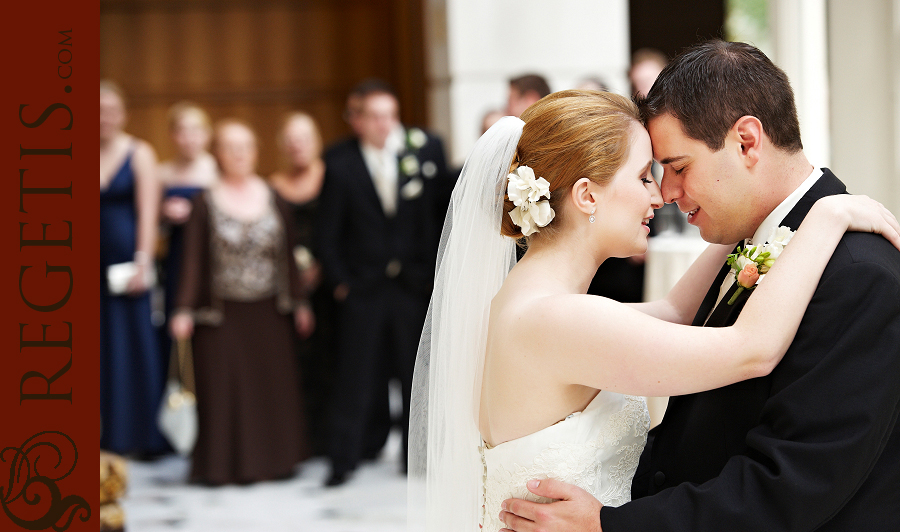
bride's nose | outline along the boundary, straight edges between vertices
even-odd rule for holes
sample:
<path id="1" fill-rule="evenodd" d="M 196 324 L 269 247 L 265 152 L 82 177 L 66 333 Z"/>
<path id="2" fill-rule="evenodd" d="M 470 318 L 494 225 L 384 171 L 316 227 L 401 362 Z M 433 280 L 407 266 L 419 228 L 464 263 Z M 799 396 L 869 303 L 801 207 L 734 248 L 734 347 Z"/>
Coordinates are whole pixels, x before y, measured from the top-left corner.
<path id="1" fill-rule="evenodd" d="M 651 198 L 651 204 L 654 209 L 660 209 L 664 204 L 664 202 L 661 191 L 659 186 L 655 180 L 653 180 L 653 184 L 650 186 Z"/>

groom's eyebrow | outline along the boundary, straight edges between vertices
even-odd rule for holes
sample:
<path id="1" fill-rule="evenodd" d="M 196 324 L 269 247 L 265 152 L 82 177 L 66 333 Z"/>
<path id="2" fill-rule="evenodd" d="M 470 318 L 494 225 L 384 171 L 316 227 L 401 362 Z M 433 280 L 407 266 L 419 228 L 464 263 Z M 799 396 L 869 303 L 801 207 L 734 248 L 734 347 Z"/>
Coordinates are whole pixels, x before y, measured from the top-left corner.
<path id="1" fill-rule="evenodd" d="M 659 161 L 660 165 L 670 164 L 681 160 L 687 158 L 687 156 L 685 155 L 680 155 L 678 156 L 668 157 Z"/>

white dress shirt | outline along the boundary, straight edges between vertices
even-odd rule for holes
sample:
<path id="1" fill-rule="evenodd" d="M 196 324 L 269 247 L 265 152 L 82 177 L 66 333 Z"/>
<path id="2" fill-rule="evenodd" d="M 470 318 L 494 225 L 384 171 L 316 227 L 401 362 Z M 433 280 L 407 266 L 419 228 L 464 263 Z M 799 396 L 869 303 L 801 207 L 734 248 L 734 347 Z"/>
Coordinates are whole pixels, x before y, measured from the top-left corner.
<path id="1" fill-rule="evenodd" d="M 382 150 L 361 142 L 360 146 L 363 158 L 371 176 L 378 196 L 386 216 L 391 217 L 395 215 L 397 206 L 398 166 L 396 150 L 387 145 Z"/>

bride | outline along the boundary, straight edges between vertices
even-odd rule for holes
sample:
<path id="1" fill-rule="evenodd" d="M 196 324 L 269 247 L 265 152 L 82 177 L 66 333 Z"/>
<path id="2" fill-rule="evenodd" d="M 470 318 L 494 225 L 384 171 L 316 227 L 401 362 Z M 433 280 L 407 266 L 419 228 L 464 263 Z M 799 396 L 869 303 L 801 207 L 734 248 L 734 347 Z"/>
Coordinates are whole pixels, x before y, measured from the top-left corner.
<path id="1" fill-rule="evenodd" d="M 455 188 L 441 241 L 434 291 L 416 362 L 410 427 L 409 486 L 410 530 L 499 531 L 500 502 L 511 497 L 539 500 L 525 489 L 527 479 L 556 478 L 585 489 L 606 505 L 618 506 L 630 500 L 631 483 L 650 423 L 642 396 L 680 395 L 712 389 L 770 373 L 788 348 L 823 270 L 840 237 L 849 229 L 896 233 L 896 220 L 874 201 L 858 196 L 835 196 L 818 201 L 731 328 L 688 327 L 704 294 L 734 246 L 710 245 L 663 301 L 629 305 L 585 294 L 592 277 L 604 259 L 645 253 L 649 221 L 662 203 L 660 190 L 650 173 L 652 147 L 633 102 L 616 94 L 565 90 L 542 99 L 518 118 L 504 117 L 479 139 Z M 523 258 L 516 264 L 514 242 L 524 236 L 528 245 Z"/>

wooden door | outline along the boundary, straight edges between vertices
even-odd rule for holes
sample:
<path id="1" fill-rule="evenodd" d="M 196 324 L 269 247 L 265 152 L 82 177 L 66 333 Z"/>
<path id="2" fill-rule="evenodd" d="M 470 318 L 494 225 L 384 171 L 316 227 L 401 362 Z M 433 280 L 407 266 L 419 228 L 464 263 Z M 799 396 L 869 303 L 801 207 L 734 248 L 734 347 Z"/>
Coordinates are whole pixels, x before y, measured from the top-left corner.
<path id="1" fill-rule="evenodd" d="M 125 90 L 129 112 L 128 131 L 154 144 L 162 160 L 174 155 L 167 131 L 167 109 L 174 103 L 186 99 L 205 107 L 213 118 L 237 117 L 252 123 L 261 141 L 259 173 L 266 176 L 282 164 L 275 137 L 283 116 L 291 110 L 306 110 L 318 120 L 326 144 L 350 133 L 342 118 L 347 92 L 359 81 L 368 77 L 382 77 L 398 90 L 403 122 L 423 126 L 427 117 L 421 0 L 100 0 L 100 78 L 115 80 Z"/>

